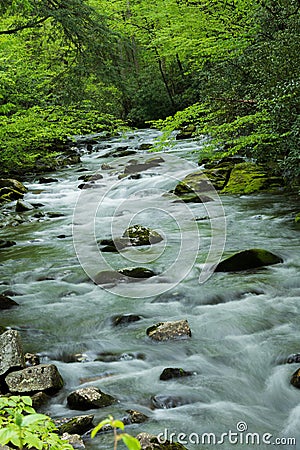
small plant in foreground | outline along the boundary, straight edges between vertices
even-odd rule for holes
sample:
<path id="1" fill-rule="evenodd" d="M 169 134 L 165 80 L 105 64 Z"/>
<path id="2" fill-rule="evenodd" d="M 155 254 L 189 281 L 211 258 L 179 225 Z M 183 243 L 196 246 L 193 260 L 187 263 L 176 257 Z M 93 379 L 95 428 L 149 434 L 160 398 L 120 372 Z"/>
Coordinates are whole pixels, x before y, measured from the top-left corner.
<path id="1" fill-rule="evenodd" d="M 32 399 L 27 396 L 2 396 L 0 399 L 0 445 L 12 444 L 20 450 L 34 448 L 38 450 L 73 450 L 73 447 L 65 441 L 61 439 L 57 433 L 57 428 L 51 419 L 47 416 L 43 414 L 38 414 L 32 407 Z"/>
<path id="2" fill-rule="evenodd" d="M 117 430 L 119 429 L 124 430 L 125 426 L 123 422 L 119 420 L 115 420 L 111 414 L 108 418 L 103 420 L 92 430 L 91 437 L 94 438 L 98 432 L 103 426 L 108 425 L 113 428 L 114 436 L 114 450 L 116 450 L 119 441 L 122 440 L 129 450 L 140 450 L 141 448 L 140 442 L 132 436 L 126 433 L 118 433 Z"/>

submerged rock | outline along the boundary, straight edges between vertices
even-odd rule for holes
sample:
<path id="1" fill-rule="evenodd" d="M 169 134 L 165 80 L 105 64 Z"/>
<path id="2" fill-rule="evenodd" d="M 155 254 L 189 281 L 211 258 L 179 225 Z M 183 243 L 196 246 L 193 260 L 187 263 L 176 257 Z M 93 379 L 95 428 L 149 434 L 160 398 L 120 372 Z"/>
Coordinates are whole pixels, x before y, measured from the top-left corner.
<path id="1" fill-rule="evenodd" d="M 282 258 L 266 250 L 260 249 L 250 249 L 241 251 L 233 255 L 219 263 L 215 270 L 217 272 L 242 271 L 261 267 L 280 263 L 284 262 Z"/>
<path id="2" fill-rule="evenodd" d="M 10 309 L 15 306 L 18 306 L 18 303 L 13 300 L 9 297 L 5 295 L 1 294 L 0 295 L 0 310 L 5 310 Z"/>
<path id="3" fill-rule="evenodd" d="M 42 184 L 47 184 L 56 182 L 60 181 L 58 179 L 50 177 L 40 177 L 39 179 L 39 183 Z"/>
<path id="4" fill-rule="evenodd" d="M 180 368 L 165 368 L 161 374 L 160 376 L 160 380 L 169 380 L 169 379 L 185 377 L 189 376 L 194 375 L 194 373 L 190 371 L 185 371 L 184 369 Z"/>
<path id="5" fill-rule="evenodd" d="M 123 325 L 127 325 L 131 323 L 136 322 L 142 319 L 142 317 L 138 315 L 130 314 L 124 314 L 122 315 L 117 315 L 112 317 L 112 324 L 115 326 Z"/>
<path id="6" fill-rule="evenodd" d="M 9 372 L 13 370 L 18 370 L 24 368 L 25 366 L 24 356 L 21 339 L 19 332 L 14 330 L 8 330 L 0 335 L 0 376 L 5 376 Z"/>
<path id="7" fill-rule="evenodd" d="M 0 239 L 0 249 L 12 247 L 12 246 L 16 245 L 16 242 L 14 241 L 4 240 Z"/>
<path id="8" fill-rule="evenodd" d="M 19 371 L 13 372 L 6 376 L 5 380 L 10 392 L 22 394 L 29 393 L 34 393 L 39 391 L 47 393 L 50 395 L 57 393 L 63 386 L 63 380 L 56 366 L 52 364 L 48 365 L 44 364 L 30 367 Z"/>
<path id="9" fill-rule="evenodd" d="M 178 407 L 187 404 L 191 403 L 191 399 L 186 399 L 176 395 L 172 395 L 158 394 L 160 395 L 152 396 L 151 399 L 151 405 L 156 409 L 169 409 Z"/>
<path id="10" fill-rule="evenodd" d="M 67 398 L 67 402 L 70 409 L 81 410 L 86 410 L 105 407 L 113 404 L 117 400 L 110 395 L 103 392 L 96 387 L 85 387 L 87 388 L 82 388 L 75 391 L 70 394 Z"/>
<path id="11" fill-rule="evenodd" d="M 146 330 L 147 335 L 154 340 L 159 341 L 164 341 L 172 339 L 186 339 L 191 337 L 191 330 L 187 320 L 178 320 L 180 321 L 168 322 L 162 322 L 157 324 L 150 327 Z"/>

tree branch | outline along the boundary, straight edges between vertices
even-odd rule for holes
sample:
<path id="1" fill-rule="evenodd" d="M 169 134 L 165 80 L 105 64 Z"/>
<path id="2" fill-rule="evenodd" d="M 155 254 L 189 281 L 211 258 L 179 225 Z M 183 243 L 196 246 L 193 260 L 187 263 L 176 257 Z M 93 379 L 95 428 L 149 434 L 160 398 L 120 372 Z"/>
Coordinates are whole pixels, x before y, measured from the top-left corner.
<path id="1" fill-rule="evenodd" d="M 0 35 L 7 35 L 14 34 L 25 29 L 34 28 L 38 26 L 47 20 L 50 16 L 49 15 L 47 16 L 35 21 L 29 22 L 26 24 L 18 26 L 17 27 L 5 30 L 0 30 Z"/>

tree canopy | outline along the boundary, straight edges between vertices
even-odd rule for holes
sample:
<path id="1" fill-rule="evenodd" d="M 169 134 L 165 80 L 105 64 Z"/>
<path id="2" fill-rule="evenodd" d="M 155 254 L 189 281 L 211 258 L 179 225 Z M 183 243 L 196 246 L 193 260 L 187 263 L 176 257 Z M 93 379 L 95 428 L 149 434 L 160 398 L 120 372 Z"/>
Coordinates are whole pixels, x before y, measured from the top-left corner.
<path id="1" fill-rule="evenodd" d="M 7 147 L 7 136 L 19 122 L 25 123 L 28 116 L 33 126 L 39 122 L 39 117 L 54 117 L 44 111 L 60 111 L 64 117 L 70 113 L 75 130 L 97 131 L 95 117 L 99 118 L 98 129 L 104 114 L 127 120 L 130 125 L 143 126 L 149 121 L 156 121 L 157 126 L 170 130 L 193 122 L 198 133 L 209 135 L 211 147 L 221 149 L 228 154 L 241 153 L 269 164 L 289 177 L 299 177 L 299 54 L 300 0 L 294 0 L 172 0 L 113 0 L 0 0 L 1 25 L 0 30 L 0 150 Z M 80 127 L 84 115 L 95 118 Z M 28 145 L 24 136 L 22 148 L 26 149 Z M 73 122 L 78 110 L 78 123 Z M 70 134 L 71 130 L 67 125 L 65 132 Z"/>

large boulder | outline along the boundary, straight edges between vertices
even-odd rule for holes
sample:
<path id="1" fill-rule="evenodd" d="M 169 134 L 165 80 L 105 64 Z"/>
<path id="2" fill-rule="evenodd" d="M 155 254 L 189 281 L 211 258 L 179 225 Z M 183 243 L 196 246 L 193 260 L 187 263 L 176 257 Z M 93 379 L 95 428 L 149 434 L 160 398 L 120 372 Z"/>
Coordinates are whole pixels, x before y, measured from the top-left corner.
<path id="1" fill-rule="evenodd" d="M 24 195 L 27 191 L 26 187 L 20 182 L 14 179 L 0 179 L 0 204 L 5 202 L 8 201 L 19 200 L 17 199 L 23 198 Z"/>
<path id="2" fill-rule="evenodd" d="M 67 398 L 67 402 L 70 409 L 85 411 L 86 410 L 105 407 L 112 405 L 116 401 L 114 397 L 101 391 L 101 390 L 96 387 L 85 387 L 87 388 L 82 388 L 75 391 L 70 394 Z"/>
<path id="3" fill-rule="evenodd" d="M 94 278 L 94 283 L 100 285 L 110 284 L 114 284 L 120 282 L 126 282 L 141 281 L 147 279 L 156 275 L 152 270 L 142 267 L 138 267 L 134 268 L 127 268 L 121 269 L 117 271 L 103 271 L 98 273 Z"/>
<path id="4" fill-rule="evenodd" d="M 148 328 L 146 332 L 148 336 L 152 339 L 157 341 L 161 341 L 181 339 L 186 339 L 191 337 L 191 330 L 187 320 L 178 320 L 180 321 L 168 322 L 162 322 L 152 326 Z"/>
<path id="5" fill-rule="evenodd" d="M 0 335 L 0 376 L 4 376 L 9 372 L 13 370 L 18 370 L 25 367 L 24 355 L 23 351 L 22 344 L 19 332 L 14 330 L 9 330 Z"/>
<path id="6" fill-rule="evenodd" d="M 203 170 L 187 175 L 184 179 L 178 183 L 172 193 L 175 194 L 178 199 L 186 203 L 203 203 L 213 201 L 212 194 L 214 189 L 212 184 L 205 174 Z"/>
<path id="7" fill-rule="evenodd" d="M 251 162 L 238 163 L 232 168 L 228 182 L 221 192 L 228 194 L 250 194 L 261 191 L 275 191 L 284 185 L 283 179 L 271 175 L 268 170 L 264 167 Z"/>
<path id="8" fill-rule="evenodd" d="M 251 249 L 238 252 L 219 263 L 216 268 L 216 272 L 231 272 L 248 270 L 270 265 L 278 264 L 283 262 L 282 258 L 266 250 L 260 249 Z"/>
<path id="9" fill-rule="evenodd" d="M 139 162 L 134 160 L 127 165 L 124 170 L 124 175 L 134 174 L 142 172 L 155 167 L 160 166 L 160 164 L 165 160 L 161 157 L 155 157 L 147 159 L 145 162 Z"/>
<path id="10" fill-rule="evenodd" d="M 40 391 L 51 395 L 57 393 L 63 386 L 63 380 L 56 366 L 52 364 L 49 365 L 41 364 L 40 365 L 29 367 L 19 371 L 13 372 L 6 376 L 5 380 L 9 390 L 12 393 L 24 394 L 35 393 Z"/>

